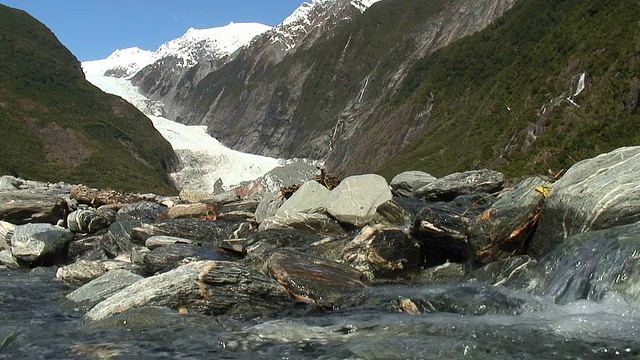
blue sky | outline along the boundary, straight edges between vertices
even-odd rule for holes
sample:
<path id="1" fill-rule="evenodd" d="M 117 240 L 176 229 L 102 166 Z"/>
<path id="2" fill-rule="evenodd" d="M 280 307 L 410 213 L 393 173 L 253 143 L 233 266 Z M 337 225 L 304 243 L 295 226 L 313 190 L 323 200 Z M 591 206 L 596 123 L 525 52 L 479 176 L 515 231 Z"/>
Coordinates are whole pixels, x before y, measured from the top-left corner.
<path id="1" fill-rule="evenodd" d="M 54 32 L 60 41 L 81 61 L 100 59 L 106 57 L 115 50 L 136 46 L 148 50 L 156 50 L 160 44 L 183 35 L 189 27 L 204 28 L 223 26 L 231 22 L 258 22 L 272 26 L 278 24 L 294 11 L 305 0 L 0 0 L 1 4 L 24 10 L 43 23 Z"/>

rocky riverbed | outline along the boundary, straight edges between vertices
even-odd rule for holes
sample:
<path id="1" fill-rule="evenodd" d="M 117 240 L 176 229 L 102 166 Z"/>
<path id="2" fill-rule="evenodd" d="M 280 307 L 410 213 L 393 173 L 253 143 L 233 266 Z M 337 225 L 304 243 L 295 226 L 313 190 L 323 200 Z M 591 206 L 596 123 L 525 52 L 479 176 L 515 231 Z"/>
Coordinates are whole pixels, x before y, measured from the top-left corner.
<path id="1" fill-rule="evenodd" d="M 0 178 L 0 338 L 0 358 L 98 358 L 102 359 L 155 358 L 419 359 L 452 358 L 549 359 L 640 358 L 640 178 L 640 147 L 627 147 L 576 164 L 559 179 L 538 176 L 507 183 L 499 171 L 477 170 L 437 178 L 422 172 L 405 172 L 389 182 L 373 173 L 338 180 L 321 171 L 312 179 L 307 172 L 283 180 L 280 190 L 267 193 L 259 183 L 251 183 L 223 193 L 171 198 L 148 194 L 127 194 L 75 185 L 42 183 L 5 176 Z"/>

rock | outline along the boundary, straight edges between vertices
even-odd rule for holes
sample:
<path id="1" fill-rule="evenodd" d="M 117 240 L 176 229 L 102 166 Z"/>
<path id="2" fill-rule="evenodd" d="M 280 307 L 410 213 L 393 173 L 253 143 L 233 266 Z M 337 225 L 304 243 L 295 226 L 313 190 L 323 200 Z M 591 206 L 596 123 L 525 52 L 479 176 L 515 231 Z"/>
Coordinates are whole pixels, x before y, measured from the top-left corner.
<path id="1" fill-rule="evenodd" d="M 109 271 L 103 275 L 87 283 L 65 296 L 70 300 L 80 303 L 86 302 L 92 304 L 99 302 L 132 284 L 145 278 L 128 270 L 116 269 L 115 270 Z"/>
<path id="2" fill-rule="evenodd" d="M 147 253 L 143 257 L 143 265 L 144 269 L 147 274 L 153 274 L 161 270 L 171 269 L 188 262 L 203 260 L 230 260 L 228 257 L 214 250 L 205 248 L 199 246 L 188 244 L 173 244 L 156 248 Z"/>
<path id="3" fill-rule="evenodd" d="M 249 235 L 244 243 L 243 252 L 246 256 L 246 260 L 256 269 L 261 269 L 263 265 L 274 251 L 281 248 L 289 248 L 297 250 L 304 251 L 312 244 L 318 242 L 324 238 L 318 235 L 303 231 L 292 229 L 269 229 L 264 231 L 260 231 Z"/>
<path id="4" fill-rule="evenodd" d="M 213 220 L 217 219 L 219 211 L 218 207 L 209 204 L 199 203 L 195 203 L 193 204 L 180 204 L 166 210 L 162 214 L 157 217 L 157 222 L 161 222 L 165 220 L 179 219 L 183 218 L 206 219 Z"/>
<path id="5" fill-rule="evenodd" d="M 61 220 L 65 218 L 68 212 L 68 207 L 67 203 L 62 197 L 43 193 L 34 193 L 23 191 L 12 191 L 10 192 L 0 192 L 0 220 L 6 221 L 18 225 L 29 223 L 45 223 L 56 224 Z"/>
<path id="6" fill-rule="evenodd" d="M 10 249 L 10 240 L 13 235 L 15 229 L 15 225 L 7 222 L 1 221 L 0 222 L 0 251 Z"/>
<path id="7" fill-rule="evenodd" d="M 362 272 L 369 281 L 387 279 L 407 279 L 420 272 L 424 262 L 424 257 L 418 242 L 399 230 L 392 230 L 384 229 L 380 226 L 376 227 L 367 226 L 349 243 L 344 247 L 342 257 L 344 262 Z"/>
<path id="8" fill-rule="evenodd" d="M 134 245 L 133 233 L 134 229 L 138 229 L 149 222 L 148 218 L 143 220 L 121 221 L 113 223 L 108 230 L 108 235 L 102 245 L 102 247 L 109 258 L 114 258 L 121 254 L 130 252 Z"/>
<path id="9" fill-rule="evenodd" d="M 360 280 L 363 274 L 357 270 L 347 265 L 321 258 L 289 249 L 282 249 L 273 253 L 266 263 L 266 268 L 271 276 L 286 288 L 296 297 L 308 301 L 312 301 L 322 308 L 333 309 L 336 305 L 336 300 L 346 292 L 355 292 L 363 289 L 364 285 Z"/>
<path id="10" fill-rule="evenodd" d="M 257 223 L 261 223 L 267 218 L 274 216 L 279 208 L 284 203 L 285 199 L 280 190 L 275 192 L 267 193 L 262 199 L 258 205 L 255 212 L 255 219 Z"/>
<path id="11" fill-rule="evenodd" d="M 50 265 L 64 262 L 66 259 L 68 246 L 75 236 L 71 232 L 66 229 L 50 224 L 24 224 L 15 227 L 14 234 L 11 238 L 11 249 L 12 253 L 15 258 L 33 265 Z"/>
<path id="12" fill-rule="evenodd" d="M 333 217 L 340 222 L 351 224 L 357 226 L 362 226 L 371 222 L 374 218 L 378 206 L 392 199 L 392 194 L 386 181 L 383 177 L 374 174 L 365 175 L 351 176 L 343 180 L 340 185 L 331 191 L 327 200 L 327 212 Z"/>
<path id="13" fill-rule="evenodd" d="M 317 234 L 336 235 L 345 235 L 345 232 L 338 222 L 324 214 L 316 213 L 290 212 L 286 212 L 283 214 L 265 219 L 259 226 L 259 230 L 262 231 L 270 229 L 285 228 L 297 229 L 306 231 Z"/>
<path id="14" fill-rule="evenodd" d="M 122 221 L 145 220 L 155 221 L 167 210 L 166 206 L 153 202 L 145 201 L 129 204 L 117 211 L 116 221 Z"/>
<path id="15" fill-rule="evenodd" d="M 528 249 L 530 239 L 537 223 L 545 197 L 543 193 L 546 181 L 538 177 L 533 177 L 522 181 L 513 188 L 501 194 L 498 200 L 490 208 L 479 215 L 471 224 L 469 228 L 469 254 L 475 264 L 483 265 L 513 256 L 525 254 Z"/>
<path id="16" fill-rule="evenodd" d="M 632 224 L 575 234 L 566 239 L 539 261 L 537 266 L 527 274 L 523 287 L 527 290 L 555 298 L 557 303 L 563 304 L 584 299 L 594 301 L 600 301 L 609 293 L 614 292 L 620 295 L 630 302 L 640 304 L 640 245 L 640 221 Z"/>
<path id="17" fill-rule="evenodd" d="M 467 230 L 471 223 L 479 214 L 481 209 L 473 208 L 459 207 L 452 203 L 437 202 L 425 206 L 415 218 L 409 233 L 420 242 L 426 257 L 426 266 L 433 266 L 445 263 L 446 261 L 459 262 L 464 262 L 467 258 L 468 241 Z"/>
<path id="18" fill-rule="evenodd" d="M 11 251 L 9 250 L 0 250 L 0 264 L 5 266 L 11 269 L 18 269 L 22 268 L 22 266 L 13 255 Z"/>
<path id="19" fill-rule="evenodd" d="M 208 221 L 210 220 L 184 219 L 167 220 L 161 223 L 143 223 L 132 231 L 133 238 L 141 242 L 145 242 L 149 237 L 158 235 L 178 237 L 188 239 L 195 241 L 218 243 L 224 239 L 246 237 L 252 229 L 251 226 L 245 223 L 238 223 L 222 220 Z"/>
<path id="20" fill-rule="evenodd" d="M 281 206 L 276 213 L 277 216 L 283 216 L 287 213 L 317 213 L 324 212 L 330 192 L 327 188 L 317 182 L 312 180 L 306 182 L 288 199 Z"/>
<path id="21" fill-rule="evenodd" d="M 481 282 L 494 286 L 506 286 L 520 279 L 532 268 L 537 265 L 537 261 L 526 255 L 525 255 L 508 258 L 488 264 L 474 271 L 470 274 L 470 278 L 475 279 Z"/>
<path id="22" fill-rule="evenodd" d="M 224 314 L 248 318 L 267 311 L 279 310 L 291 303 L 290 296 L 284 287 L 273 280 L 257 272 L 232 262 L 206 260 L 188 263 L 171 271 L 141 280 L 115 294 L 94 306 L 84 317 L 87 320 L 100 320 L 133 308 L 145 306 L 164 306 L 177 310 L 212 315 L 220 315 Z"/>
<path id="23" fill-rule="evenodd" d="M 70 197 L 81 203 L 91 205 L 96 207 L 107 204 L 112 204 L 125 203 L 123 204 L 135 203 L 148 200 L 141 196 L 110 190 L 103 190 L 91 189 L 84 185 L 80 184 L 70 189 Z"/>
<path id="24" fill-rule="evenodd" d="M 411 213 L 408 211 L 394 198 L 378 206 L 374 219 L 374 223 L 392 227 L 397 227 L 408 228 L 409 225 L 412 219 Z"/>
<path id="25" fill-rule="evenodd" d="M 74 262 L 81 259 L 88 260 L 99 260 L 117 256 L 117 251 L 114 246 L 113 240 L 107 229 L 104 229 L 94 234 L 88 234 L 76 239 L 70 243 L 68 251 L 68 262 Z M 112 249 L 111 251 L 107 251 L 107 249 Z"/>
<path id="26" fill-rule="evenodd" d="M 494 193 L 501 190 L 504 184 L 504 175 L 500 172 L 484 169 L 482 170 L 476 170 L 451 174 L 430 183 L 416 190 L 413 196 L 430 201 L 450 201 L 460 195 L 464 195 L 482 193 Z"/>
<path id="27" fill-rule="evenodd" d="M 273 169 L 256 180 L 256 182 L 262 185 L 266 192 L 272 192 L 282 187 L 288 187 L 295 184 L 301 184 L 313 178 L 319 171 L 315 165 L 303 160 L 294 160 L 293 162 Z"/>
<path id="28" fill-rule="evenodd" d="M 148 238 L 145 242 L 146 247 L 152 250 L 159 247 L 180 243 L 183 244 L 197 245 L 201 245 L 202 242 L 195 241 L 188 239 L 170 236 L 165 236 L 160 235 L 156 236 L 152 236 Z"/>
<path id="29" fill-rule="evenodd" d="M 15 186 L 10 178 L 6 176 L 1 176 L 0 179 L 0 191 L 14 191 L 19 189 Z"/>
<path id="30" fill-rule="evenodd" d="M 406 171 L 395 176 L 391 181 L 389 185 L 391 186 L 393 194 L 397 196 L 406 197 L 413 197 L 413 193 L 418 189 L 427 185 L 437 180 L 437 178 L 425 172 L 419 171 Z"/>
<path id="31" fill-rule="evenodd" d="M 426 269 L 413 280 L 418 283 L 435 284 L 450 284 L 461 283 L 465 277 L 465 272 L 462 264 L 449 262 L 445 262 L 444 264 L 432 267 Z"/>
<path id="32" fill-rule="evenodd" d="M 91 209 L 86 209 L 84 210 L 77 210 L 70 213 L 67 217 L 67 226 L 70 231 L 77 233 L 94 233 L 110 226 L 111 222 L 109 216 L 104 214 L 105 211 L 98 211 Z"/>
<path id="33" fill-rule="evenodd" d="M 119 269 L 127 270 L 139 274 L 143 273 L 141 267 L 129 262 L 114 260 L 108 260 L 92 261 L 80 260 L 76 262 L 59 268 L 56 272 L 56 278 L 68 285 L 74 287 L 79 287 L 103 275 L 109 271 Z"/>
<path id="34" fill-rule="evenodd" d="M 630 224 L 640 220 L 640 157 L 640 146 L 622 148 L 579 162 L 570 168 L 565 175 L 552 186 L 542 211 L 537 229 L 531 244 L 530 255 L 539 259 L 569 236 L 584 232 L 609 228 L 621 225 Z"/>
<path id="35" fill-rule="evenodd" d="M 248 199 L 244 200 L 241 200 L 228 203 L 221 206 L 219 211 L 221 215 L 240 212 L 255 213 L 259 204 L 260 204 L 260 200 L 256 199 Z"/>

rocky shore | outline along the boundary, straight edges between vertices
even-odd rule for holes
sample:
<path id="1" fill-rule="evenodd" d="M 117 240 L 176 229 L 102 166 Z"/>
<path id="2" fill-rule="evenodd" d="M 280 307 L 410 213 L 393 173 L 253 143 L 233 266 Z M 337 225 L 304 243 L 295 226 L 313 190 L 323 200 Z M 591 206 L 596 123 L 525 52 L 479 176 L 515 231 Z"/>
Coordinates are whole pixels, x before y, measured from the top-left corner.
<path id="1" fill-rule="evenodd" d="M 320 313 L 365 306 L 392 312 L 418 313 L 445 312 L 479 315 L 486 313 L 520 313 L 522 301 L 499 292 L 503 286 L 533 294 L 553 297 L 558 304 L 582 299 L 599 301 L 611 293 L 637 305 L 640 299 L 640 147 L 626 147 L 575 164 L 559 179 L 534 176 L 506 186 L 503 174 L 490 170 L 469 171 L 438 178 L 416 170 L 397 175 L 390 183 L 375 174 L 353 176 L 338 181 L 323 172 L 312 178 L 288 179 L 292 185 L 270 193 L 253 184 L 198 199 L 122 193 L 77 185 L 40 183 L 7 176 L 0 177 L 0 270 L 55 267 L 57 279 L 75 290 L 66 296 L 83 311 L 85 322 L 99 321 L 142 308 L 167 308 L 176 313 L 201 314 L 246 319 L 296 312 Z M 429 284 L 447 284 L 438 291 L 375 292 L 376 287 L 412 283 L 414 290 Z"/>

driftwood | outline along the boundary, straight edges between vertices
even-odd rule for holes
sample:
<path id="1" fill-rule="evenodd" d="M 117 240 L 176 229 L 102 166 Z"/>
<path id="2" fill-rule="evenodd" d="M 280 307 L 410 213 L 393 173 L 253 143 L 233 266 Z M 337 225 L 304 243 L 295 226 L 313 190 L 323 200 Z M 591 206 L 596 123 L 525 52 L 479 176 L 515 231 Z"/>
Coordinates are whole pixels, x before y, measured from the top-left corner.
<path id="1" fill-rule="evenodd" d="M 136 195 L 113 190 L 93 189 L 81 184 L 72 188 L 70 192 L 70 197 L 81 203 L 88 204 L 96 207 L 101 205 L 125 203 L 134 203 L 144 201 L 155 201 L 151 199 Z"/>

